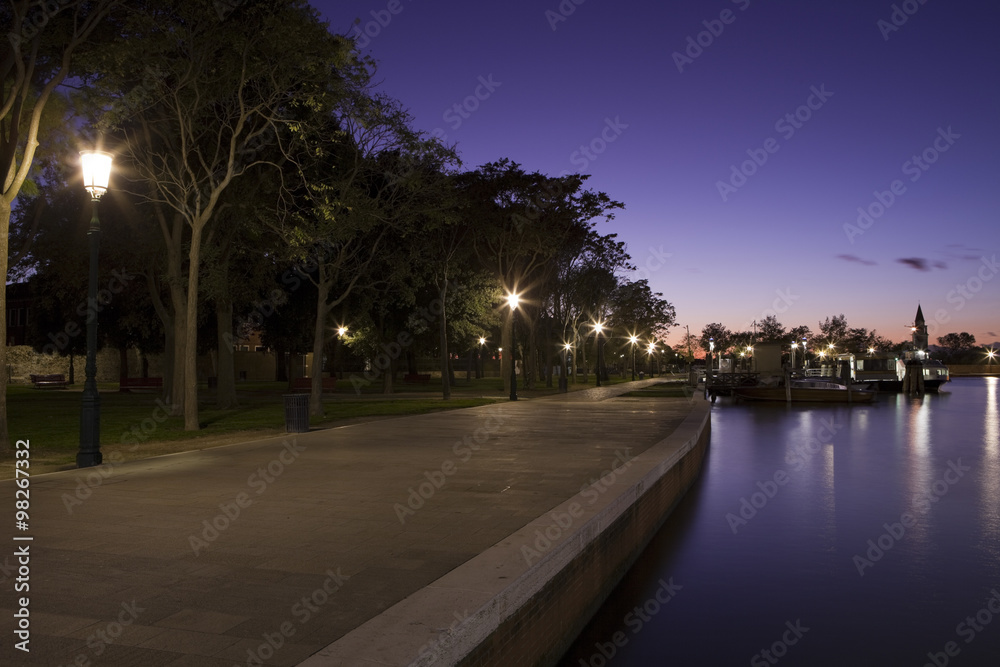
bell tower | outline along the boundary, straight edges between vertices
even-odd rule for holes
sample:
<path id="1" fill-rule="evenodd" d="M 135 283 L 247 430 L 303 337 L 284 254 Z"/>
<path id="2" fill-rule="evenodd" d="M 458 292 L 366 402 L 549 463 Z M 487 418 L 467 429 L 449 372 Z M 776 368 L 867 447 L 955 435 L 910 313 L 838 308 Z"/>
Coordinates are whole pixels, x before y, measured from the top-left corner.
<path id="1" fill-rule="evenodd" d="M 918 307 L 913 325 L 911 327 L 913 349 L 926 351 L 928 347 L 928 331 L 920 305 L 918 303 Z"/>

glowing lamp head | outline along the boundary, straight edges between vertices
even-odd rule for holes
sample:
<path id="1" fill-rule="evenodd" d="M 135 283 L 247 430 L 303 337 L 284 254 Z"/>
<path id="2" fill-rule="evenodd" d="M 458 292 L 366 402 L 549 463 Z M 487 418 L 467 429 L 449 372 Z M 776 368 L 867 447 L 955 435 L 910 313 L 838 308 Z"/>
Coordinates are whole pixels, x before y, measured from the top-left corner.
<path id="1" fill-rule="evenodd" d="M 98 199 L 107 191 L 112 163 L 112 154 L 101 151 L 82 151 L 81 156 L 81 166 L 84 186 L 94 200 Z"/>
<path id="2" fill-rule="evenodd" d="M 604 327 L 603 323 L 599 322 L 598 322 L 593 325 L 595 332 L 599 334 L 602 333 Z"/>
<path id="3" fill-rule="evenodd" d="M 347 327 L 342 326 L 338 328 L 338 335 L 342 337 L 346 335 L 347 331 Z"/>
<path id="4" fill-rule="evenodd" d="M 516 293 L 512 293 L 507 295 L 507 300 L 508 304 L 513 311 L 518 307 L 519 301 L 519 297 Z"/>
<path id="5" fill-rule="evenodd" d="M 479 339 L 479 343 L 480 345 L 484 345 L 486 342 L 486 341 L 485 337 L 480 337 Z"/>
<path id="6" fill-rule="evenodd" d="M 629 339 L 631 344 L 635 345 L 638 341 L 638 337 L 634 335 L 631 335 Z"/>
<path id="7" fill-rule="evenodd" d="M 564 344 L 564 348 L 567 352 L 568 351 L 571 349 L 571 343 L 566 343 Z"/>

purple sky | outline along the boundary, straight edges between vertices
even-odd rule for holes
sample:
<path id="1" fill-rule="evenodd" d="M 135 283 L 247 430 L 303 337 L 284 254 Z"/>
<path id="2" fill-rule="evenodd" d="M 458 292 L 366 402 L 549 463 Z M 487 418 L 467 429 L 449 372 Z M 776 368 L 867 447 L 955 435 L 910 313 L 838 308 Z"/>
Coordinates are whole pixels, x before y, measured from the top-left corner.
<path id="1" fill-rule="evenodd" d="M 969 331 L 981 344 L 1000 339 L 1000 269 L 997 265 L 1000 206 L 1000 42 L 995 35 L 996 4 L 982 0 L 805 3 L 752 0 L 639 2 L 512 0 L 501 3 L 393 0 L 313 0 L 335 32 L 350 33 L 355 18 L 369 31 L 364 50 L 378 60 L 382 89 L 402 101 L 414 114 L 418 129 L 443 132 L 457 146 L 466 169 L 507 156 L 530 170 L 590 173 L 589 186 L 625 203 L 626 209 L 600 230 L 625 240 L 641 274 L 677 308 L 678 322 L 697 334 L 708 321 L 743 330 L 773 311 L 788 328 L 844 313 L 848 322 L 901 341 L 920 301 L 934 338 L 952 331 Z M 860 206 L 873 216 L 858 223 Z"/>

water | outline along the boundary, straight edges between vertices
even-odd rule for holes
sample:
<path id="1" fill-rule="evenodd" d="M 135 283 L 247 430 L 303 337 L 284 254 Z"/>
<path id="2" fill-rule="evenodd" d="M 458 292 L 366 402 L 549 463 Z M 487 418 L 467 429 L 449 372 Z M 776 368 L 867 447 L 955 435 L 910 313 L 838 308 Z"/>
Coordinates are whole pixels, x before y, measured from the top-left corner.
<path id="1" fill-rule="evenodd" d="M 712 435 L 703 473 L 654 540 L 561 662 L 564 666 L 703 665 L 953 665 L 957 666 L 1000 665 L 1000 381 L 996 378 L 956 378 L 936 394 L 918 398 L 884 394 L 874 406 L 794 406 L 720 402 L 712 407 Z"/>

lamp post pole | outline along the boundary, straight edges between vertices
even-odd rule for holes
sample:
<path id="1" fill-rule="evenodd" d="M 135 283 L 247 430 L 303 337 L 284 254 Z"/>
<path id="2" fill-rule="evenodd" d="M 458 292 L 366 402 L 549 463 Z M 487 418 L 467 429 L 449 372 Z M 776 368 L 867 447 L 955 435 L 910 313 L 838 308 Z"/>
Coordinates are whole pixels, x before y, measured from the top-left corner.
<path id="1" fill-rule="evenodd" d="M 594 325 L 597 336 L 597 362 L 596 387 L 602 387 L 603 356 L 602 355 L 602 336 L 603 324 L 599 322 Z"/>
<path id="2" fill-rule="evenodd" d="M 81 152 L 81 163 L 83 168 L 84 184 L 91 196 L 92 216 L 88 232 L 90 261 L 88 282 L 87 339 L 86 377 L 82 397 L 79 448 L 76 459 L 78 468 L 97 466 L 101 464 L 103 459 L 100 449 L 100 398 L 96 383 L 96 357 L 98 314 L 97 296 L 100 225 L 98 214 L 98 202 L 106 190 L 110 174 L 111 154 L 95 151 Z"/>
<path id="3" fill-rule="evenodd" d="M 633 334 L 630 337 L 630 341 L 632 349 L 632 365 L 631 380 L 635 382 L 635 347 L 638 340 L 637 336 Z"/>
<path id="4" fill-rule="evenodd" d="M 511 337 L 511 359 L 510 382 L 510 391 L 509 400 L 514 401 L 518 400 L 517 393 L 516 360 L 516 319 L 517 307 L 519 300 L 519 295 L 512 293 L 507 296 L 508 304 L 511 308 L 512 314 Z"/>

